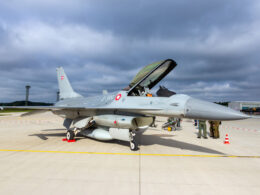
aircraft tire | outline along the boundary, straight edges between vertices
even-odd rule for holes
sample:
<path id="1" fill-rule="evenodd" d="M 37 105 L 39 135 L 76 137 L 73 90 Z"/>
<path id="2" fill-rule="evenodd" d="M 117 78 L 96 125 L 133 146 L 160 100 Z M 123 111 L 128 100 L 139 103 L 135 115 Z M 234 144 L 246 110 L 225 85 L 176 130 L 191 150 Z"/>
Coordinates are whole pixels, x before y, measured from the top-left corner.
<path id="1" fill-rule="evenodd" d="M 130 148 L 132 151 L 136 151 L 138 149 L 137 144 L 134 140 L 132 141 L 130 141 Z"/>
<path id="2" fill-rule="evenodd" d="M 68 130 L 66 134 L 67 141 L 68 140 L 73 140 L 75 136 L 74 132 L 70 130 Z"/>

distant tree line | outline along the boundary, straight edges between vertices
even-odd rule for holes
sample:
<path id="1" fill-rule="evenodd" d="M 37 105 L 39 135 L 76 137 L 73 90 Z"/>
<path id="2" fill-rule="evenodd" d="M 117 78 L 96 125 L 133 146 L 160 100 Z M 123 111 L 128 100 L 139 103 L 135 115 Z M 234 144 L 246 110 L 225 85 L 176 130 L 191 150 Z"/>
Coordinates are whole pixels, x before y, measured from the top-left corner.
<path id="1" fill-rule="evenodd" d="M 217 104 L 224 105 L 222 106 L 227 106 L 228 108 L 228 103 L 230 102 L 214 102 Z"/>
<path id="2" fill-rule="evenodd" d="M 25 106 L 26 101 L 13 101 L 15 102 L 5 103 L 0 103 L 0 106 Z M 34 102 L 28 101 L 28 106 L 51 106 L 54 104 L 52 103 L 38 102 Z"/>

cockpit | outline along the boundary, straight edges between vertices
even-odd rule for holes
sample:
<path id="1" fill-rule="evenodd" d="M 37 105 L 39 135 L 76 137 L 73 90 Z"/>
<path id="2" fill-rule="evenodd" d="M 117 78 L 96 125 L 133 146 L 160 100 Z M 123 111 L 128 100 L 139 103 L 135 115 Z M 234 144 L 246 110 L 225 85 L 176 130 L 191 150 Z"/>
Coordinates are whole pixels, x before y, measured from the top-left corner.
<path id="1" fill-rule="evenodd" d="M 123 90 L 129 91 L 127 92 L 129 96 L 145 96 L 150 97 L 152 96 L 151 89 L 158 83 L 170 72 L 176 67 L 177 63 L 171 59 L 167 59 L 169 60 L 160 61 L 146 66 L 140 71 L 138 73 L 131 82 L 128 87 Z M 175 92 L 170 91 L 169 90 L 164 87 L 160 86 L 160 89 L 156 92 L 157 96 L 165 97 L 176 94 Z M 160 92 L 165 91 L 165 89 L 167 90 L 171 93 L 162 93 Z"/>

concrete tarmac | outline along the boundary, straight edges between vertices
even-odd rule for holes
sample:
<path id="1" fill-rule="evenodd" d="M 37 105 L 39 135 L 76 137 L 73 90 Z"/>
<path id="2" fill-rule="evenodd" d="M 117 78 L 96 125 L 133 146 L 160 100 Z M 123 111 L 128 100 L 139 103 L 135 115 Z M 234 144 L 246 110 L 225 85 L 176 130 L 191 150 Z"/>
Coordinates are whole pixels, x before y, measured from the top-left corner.
<path id="1" fill-rule="evenodd" d="M 134 152 L 130 151 L 128 142 L 119 141 L 103 142 L 79 136 L 74 144 L 61 141 L 65 136 L 66 131 L 62 125 L 63 120 L 49 112 L 41 114 L 19 118 L 19 114 L 0 116 L 0 194 L 121 194 L 213 194 L 260 194 L 260 119 L 251 119 L 239 121 L 222 122 L 220 130 L 220 139 L 197 139 L 197 130 L 191 120 L 184 119 L 181 130 L 169 132 L 161 129 L 161 125 L 165 122 L 166 118 L 157 118 L 157 128 L 151 128 L 144 132 L 137 135 L 139 143 L 139 150 Z M 230 145 L 223 144 L 226 134 L 229 135 Z"/>

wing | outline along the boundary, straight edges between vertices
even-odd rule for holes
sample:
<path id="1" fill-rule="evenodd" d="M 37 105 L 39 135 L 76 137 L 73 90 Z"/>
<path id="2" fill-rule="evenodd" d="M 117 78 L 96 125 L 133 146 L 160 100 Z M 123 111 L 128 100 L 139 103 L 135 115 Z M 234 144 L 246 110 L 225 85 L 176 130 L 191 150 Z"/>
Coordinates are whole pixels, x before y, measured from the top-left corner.
<path id="1" fill-rule="evenodd" d="M 68 107 L 52 106 L 2 106 L 3 109 L 13 109 L 30 110 L 43 110 L 47 111 L 64 110 L 76 110 L 74 111 L 81 110 L 120 110 L 129 111 L 140 110 L 138 111 L 145 110 L 162 110 L 158 108 L 138 108 L 129 108 L 119 107 L 121 108 L 113 107 L 74 107 L 66 106 Z"/>

